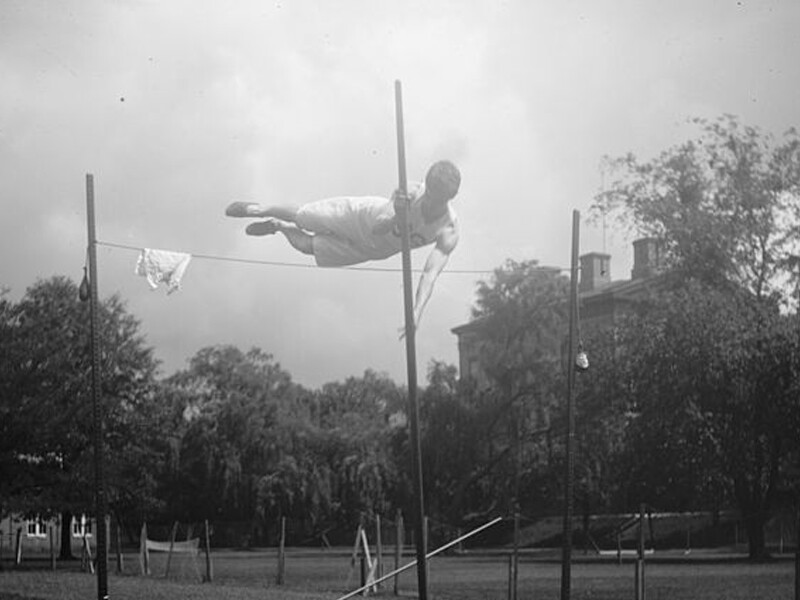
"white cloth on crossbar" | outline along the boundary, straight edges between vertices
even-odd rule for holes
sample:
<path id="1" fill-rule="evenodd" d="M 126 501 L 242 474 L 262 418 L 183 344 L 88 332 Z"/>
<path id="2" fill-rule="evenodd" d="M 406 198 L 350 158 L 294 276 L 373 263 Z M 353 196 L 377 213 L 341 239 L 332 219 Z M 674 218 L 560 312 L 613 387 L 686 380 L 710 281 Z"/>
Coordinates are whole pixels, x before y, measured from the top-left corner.
<path id="1" fill-rule="evenodd" d="M 184 553 L 197 554 L 199 545 L 199 537 L 184 541 L 175 541 L 174 543 L 166 542 L 162 542 L 150 540 L 146 540 L 146 546 L 147 550 L 157 552 L 169 552 L 172 545 L 172 553 Z"/>
<path id="2" fill-rule="evenodd" d="M 152 290 L 157 289 L 159 283 L 163 282 L 167 287 L 167 293 L 170 294 L 180 289 L 181 280 L 191 260 L 191 254 L 186 253 L 144 248 L 141 252 L 136 265 L 135 274 L 146 277 L 148 283 Z"/>

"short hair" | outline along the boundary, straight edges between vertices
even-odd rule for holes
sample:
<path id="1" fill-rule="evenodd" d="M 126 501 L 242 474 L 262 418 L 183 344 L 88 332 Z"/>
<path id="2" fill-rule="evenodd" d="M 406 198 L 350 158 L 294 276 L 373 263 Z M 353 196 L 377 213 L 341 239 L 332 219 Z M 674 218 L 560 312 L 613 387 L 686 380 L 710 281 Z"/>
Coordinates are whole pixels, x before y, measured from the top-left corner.
<path id="1" fill-rule="evenodd" d="M 446 160 L 441 160 L 433 164 L 429 169 L 425 178 L 425 185 L 427 189 L 438 195 L 443 196 L 449 200 L 457 195 L 460 186 L 461 178 L 459 169 L 451 162 Z"/>

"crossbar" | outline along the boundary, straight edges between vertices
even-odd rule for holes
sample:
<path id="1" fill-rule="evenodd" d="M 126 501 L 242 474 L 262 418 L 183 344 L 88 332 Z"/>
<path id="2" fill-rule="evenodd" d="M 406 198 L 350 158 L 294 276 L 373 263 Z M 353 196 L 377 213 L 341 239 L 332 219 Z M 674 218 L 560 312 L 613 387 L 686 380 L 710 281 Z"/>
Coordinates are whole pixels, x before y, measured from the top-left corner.
<path id="1" fill-rule="evenodd" d="M 424 558 L 428 559 L 458 544 L 464 540 L 490 527 L 503 520 L 502 516 L 497 518 L 467 533 L 428 553 Z M 346 600 L 364 591 L 368 588 L 374 586 L 411 568 L 417 565 L 416 559 L 403 566 L 377 579 L 372 582 L 357 589 L 337 599 L 338 600 Z"/>

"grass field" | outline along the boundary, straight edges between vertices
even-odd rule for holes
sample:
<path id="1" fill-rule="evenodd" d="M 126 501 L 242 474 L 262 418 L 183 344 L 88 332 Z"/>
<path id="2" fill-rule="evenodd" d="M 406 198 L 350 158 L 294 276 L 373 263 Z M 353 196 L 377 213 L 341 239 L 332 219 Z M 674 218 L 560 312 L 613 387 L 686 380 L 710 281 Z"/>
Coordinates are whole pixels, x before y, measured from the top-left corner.
<path id="1" fill-rule="evenodd" d="M 173 559 L 170 579 L 164 577 L 164 555 L 153 555 L 151 577 L 137 576 L 138 562 L 135 555 L 127 555 L 124 574 L 116 574 L 114 563 L 109 567 L 109 590 L 111 599 L 196 600 L 333 600 L 358 586 L 358 569 L 351 569 L 348 551 L 294 550 L 287 553 L 284 585 L 276 586 L 277 558 L 274 551 L 233 552 L 223 551 L 214 553 L 214 583 L 200 583 L 198 573 L 204 570 L 203 560 L 198 559 L 196 568 L 188 558 Z M 739 556 L 696 552 L 688 558 L 679 553 L 658 555 L 646 565 L 646 600 L 794 600 L 794 564 L 787 557 L 753 565 Z M 508 593 L 508 560 L 504 555 L 475 552 L 459 556 L 436 557 L 429 562 L 429 596 L 438 600 L 505 600 Z M 40 599 L 84 600 L 96 597 L 96 576 L 80 572 L 78 562 L 60 563 L 57 572 L 50 571 L 47 560 L 29 560 L 19 569 L 11 569 L 7 562 L 0 574 L 0 600 Z M 613 560 L 577 557 L 572 567 L 571 597 L 577 600 L 626 600 L 634 598 L 634 566 L 631 561 L 618 566 Z M 561 566 L 558 561 L 526 554 L 520 562 L 518 599 L 555 600 L 560 597 Z M 416 572 L 413 568 L 400 576 L 400 592 L 404 597 L 415 596 Z M 379 595 L 392 598 L 393 586 L 390 580 Z"/>

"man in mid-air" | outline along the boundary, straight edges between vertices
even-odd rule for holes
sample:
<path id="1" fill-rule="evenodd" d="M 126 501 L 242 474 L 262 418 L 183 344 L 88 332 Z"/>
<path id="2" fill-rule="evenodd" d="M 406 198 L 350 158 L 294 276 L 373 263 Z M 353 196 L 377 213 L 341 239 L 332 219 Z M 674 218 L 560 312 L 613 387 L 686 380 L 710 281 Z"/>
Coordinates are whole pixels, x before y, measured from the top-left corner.
<path id="1" fill-rule="evenodd" d="M 302 253 L 314 256 L 317 264 L 322 267 L 338 267 L 387 258 L 401 251 L 402 245 L 395 204 L 407 201 L 398 190 L 390 199 L 375 196 L 359 197 L 334 197 L 296 206 L 278 205 L 268 206 L 247 202 L 233 202 L 226 208 L 226 215 L 232 217 L 262 219 L 247 226 L 247 235 L 262 236 L 282 233 L 291 245 Z M 458 230 L 457 219 L 450 203 L 459 191 L 461 177 L 458 168 L 450 161 L 438 161 L 431 166 L 426 175 L 424 184 L 413 186 L 408 192 L 408 219 L 411 248 L 433 244 L 416 291 L 414 310 L 414 327 L 418 326 L 425 306 L 430 298 L 434 284 L 458 242 Z"/>

